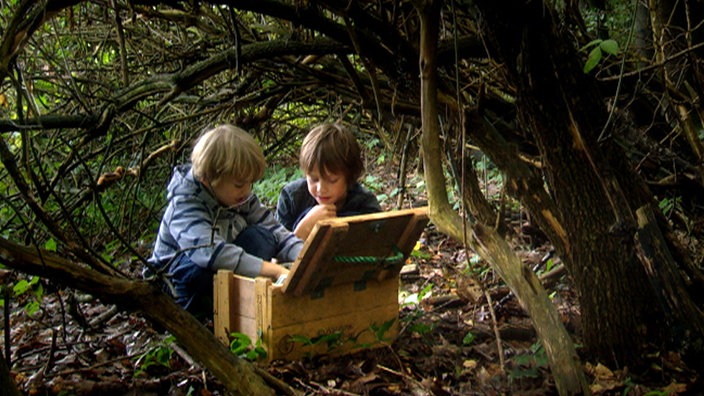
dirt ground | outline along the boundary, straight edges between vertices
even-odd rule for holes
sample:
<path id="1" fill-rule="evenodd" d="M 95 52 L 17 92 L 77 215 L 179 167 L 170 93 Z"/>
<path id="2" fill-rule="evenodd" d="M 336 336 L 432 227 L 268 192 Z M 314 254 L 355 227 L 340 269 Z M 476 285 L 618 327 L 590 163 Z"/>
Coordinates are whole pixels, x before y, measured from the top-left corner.
<path id="1" fill-rule="evenodd" d="M 418 249 L 409 259 L 400 276 L 399 334 L 392 344 L 340 357 L 321 356 L 298 361 L 276 361 L 262 368 L 289 386 L 307 395 L 547 395 L 557 394 L 545 352 L 537 339 L 531 322 L 515 297 L 487 265 L 460 244 L 437 232 L 431 223 L 425 231 Z M 157 331 L 140 315 L 121 311 L 86 295 L 42 281 L 29 288 L 42 293 L 26 292 L 18 301 L 11 301 L 9 338 L 12 374 L 24 393 L 30 395 L 224 395 L 223 386 L 166 335 Z M 677 353 L 654 357 L 651 368 L 639 373 L 582 361 L 594 395 L 639 395 L 704 394 L 704 380 Z M 509 241 L 524 264 L 539 275 L 575 344 L 580 345 L 580 319 L 579 304 L 560 261 L 544 238 L 520 212 L 507 215 L 506 221 L 516 234 Z M 139 278 L 141 265 L 125 261 L 120 270 Z M 16 273 L 0 272 L 4 284 L 17 283 Z M 422 193 L 418 192 L 413 206 L 423 206 Z M 487 194 L 497 194 L 497 187 L 489 184 Z M 394 180 L 379 176 L 376 180 Z"/>
<path id="2" fill-rule="evenodd" d="M 411 257 L 400 278 L 400 334 L 392 344 L 341 357 L 330 358 L 323 356 L 292 362 L 277 361 L 264 368 L 290 386 L 308 395 L 550 395 L 556 393 L 544 350 L 540 347 L 529 319 L 514 296 L 475 256 L 430 228 L 426 230 L 420 249 Z M 36 311 L 30 314 L 26 308 L 32 294 L 11 303 L 11 346 L 12 374 L 26 395 L 225 395 L 221 385 L 166 336 L 155 331 L 144 319 L 70 290 L 57 290 L 51 284 L 43 283 L 44 295 Z M 595 394 L 633 395 L 694 394 L 702 389 L 701 375 L 688 368 L 677 354 L 660 356 L 649 372 L 635 373 L 584 362 L 584 367 Z M 522 235 L 515 241 L 517 253 L 526 265 L 545 277 L 545 282 L 565 325 L 579 345 L 579 308 L 564 271 L 560 271 L 559 258 L 551 256 L 549 244 L 536 246 L 531 236 Z M 457 276 L 473 265 L 478 269 L 473 277 Z M 12 273 L 4 273 L 5 282 L 15 277 Z M 475 279 L 483 285 L 483 289 L 473 282 L 466 279 Z M 125 270 L 137 271 L 126 264 Z"/>

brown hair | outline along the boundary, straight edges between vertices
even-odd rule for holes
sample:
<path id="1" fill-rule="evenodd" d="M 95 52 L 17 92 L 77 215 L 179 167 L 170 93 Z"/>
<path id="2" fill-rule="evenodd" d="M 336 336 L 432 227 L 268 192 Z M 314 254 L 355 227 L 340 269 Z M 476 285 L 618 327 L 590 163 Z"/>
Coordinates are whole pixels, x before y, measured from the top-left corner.
<path id="1" fill-rule="evenodd" d="M 361 157 L 361 149 L 353 133 L 346 127 L 339 123 L 323 123 L 310 130 L 302 143 L 299 163 L 303 173 L 309 173 L 316 169 L 323 175 L 329 172 L 334 173 L 340 173 L 344 175 L 348 184 L 351 185 L 358 181 L 364 170 L 364 164 Z"/>
<path id="2" fill-rule="evenodd" d="M 191 155 L 192 168 L 194 176 L 198 179 L 205 180 L 216 186 L 222 177 L 232 177 L 239 181 L 246 182 L 254 182 L 262 178 L 266 166 L 266 162 L 260 146 L 252 136 L 242 129 L 230 124 L 222 124 L 203 133 L 199 138 L 195 145 Z"/>

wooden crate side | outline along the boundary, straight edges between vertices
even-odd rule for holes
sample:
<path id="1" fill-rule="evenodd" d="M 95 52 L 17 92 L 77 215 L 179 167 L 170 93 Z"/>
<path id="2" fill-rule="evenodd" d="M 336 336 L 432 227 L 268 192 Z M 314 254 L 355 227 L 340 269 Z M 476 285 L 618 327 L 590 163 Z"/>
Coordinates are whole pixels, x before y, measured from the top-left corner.
<path id="1" fill-rule="evenodd" d="M 214 289 L 214 333 L 216 337 L 224 342 L 228 343 L 227 335 L 232 327 L 230 322 L 231 316 L 231 311 L 234 300 L 231 296 L 232 292 L 230 275 L 228 277 L 228 271 L 218 271 L 214 277 L 213 285 Z"/>
<path id="2" fill-rule="evenodd" d="M 348 315 L 353 315 L 359 312 L 366 312 L 380 306 L 395 305 L 398 314 L 398 293 L 399 283 L 398 278 L 391 278 L 381 281 L 371 279 L 361 284 L 348 283 L 326 288 L 314 297 L 309 294 L 301 296 L 284 293 L 282 287 L 272 286 L 269 292 L 269 320 L 274 329 L 280 328 L 300 323 L 311 322 L 330 317 Z"/>
<path id="3" fill-rule="evenodd" d="M 260 338 L 263 339 L 262 335 L 270 331 L 272 327 L 271 312 L 271 290 L 273 286 L 271 279 L 264 277 L 259 277 L 255 279 L 255 284 L 254 286 L 256 298 L 254 305 L 256 309 L 256 336 L 252 338 L 253 342 Z M 264 347 L 267 349 L 265 343 Z"/>
<path id="4" fill-rule="evenodd" d="M 236 275 L 231 271 L 219 270 L 214 277 L 214 333 L 216 337 L 229 344 L 229 334 L 233 332 L 239 332 L 248 335 L 256 340 L 255 302 L 254 283 L 253 279 Z"/>
<path id="5" fill-rule="evenodd" d="M 223 342 L 229 343 L 229 333 L 238 332 L 248 335 L 254 344 L 259 338 L 268 355 L 263 361 L 279 359 L 296 359 L 315 354 L 328 353 L 332 355 L 348 353 L 360 348 L 371 348 L 383 345 L 371 329 L 372 325 L 379 327 L 392 320 L 394 325 L 381 336 L 391 343 L 398 333 L 398 279 L 394 278 L 382 281 L 370 280 L 363 290 L 352 290 L 350 285 L 343 285 L 326 290 L 322 298 L 312 299 L 308 296 L 299 297 L 283 293 L 281 286 L 273 285 L 270 279 L 261 277 L 254 279 L 237 276 L 228 271 L 216 275 L 215 284 L 216 308 L 215 312 L 216 334 Z M 306 345 L 299 340 L 312 340 L 336 332 L 340 333 L 341 344 L 331 348 L 324 341 L 313 345 Z"/>
<path id="6" fill-rule="evenodd" d="M 369 310 L 329 317 L 311 322 L 303 322 L 284 327 L 270 329 L 264 336 L 263 342 L 267 350 L 267 361 L 281 359 L 292 360 L 320 354 L 339 355 L 353 352 L 360 349 L 380 347 L 392 342 L 398 334 L 399 329 L 398 318 L 398 303 L 375 307 Z M 373 325 L 379 327 L 393 319 L 393 325 L 382 335 L 383 339 L 379 339 L 372 329 Z M 325 341 L 333 334 L 340 334 L 335 345 L 329 346 Z M 306 345 L 303 340 L 321 340 L 311 345 Z"/>

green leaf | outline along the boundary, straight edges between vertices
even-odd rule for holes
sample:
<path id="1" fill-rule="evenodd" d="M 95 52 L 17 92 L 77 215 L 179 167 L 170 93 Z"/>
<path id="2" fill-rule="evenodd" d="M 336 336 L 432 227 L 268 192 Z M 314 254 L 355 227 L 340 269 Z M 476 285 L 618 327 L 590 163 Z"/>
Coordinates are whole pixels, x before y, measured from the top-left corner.
<path id="1" fill-rule="evenodd" d="M 314 345 L 314 341 L 307 337 L 300 335 L 295 335 L 295 334 L 290 336 L 291 341 L 295 343 L 299 343 L 305 345 Z"/>
<path id="2" fill-rule="evenodd" d="M 597 46 L 601 44 L 602 40 L 600 39 L 596 39 L 583 46 L 580 50 L 580 51 L 584 51 L 589 48 L 593 46 Z"/>
<path id="3" fill-rule="evenodd" d="M 607 53 L 611 55 L 618 55 L 620 51 L 618 43 L 615 40 L 611 39 L 610 39 L 602 41 L 599 45 L 599 47 L 602 51 Z"/>
<path id="4" fill-rule="evenodd" d="M 464 346 L 468 346 L 472 344 L 475 338 L 475 336 L 473 333 L 469 332 L 468 332 L 463 339 L 463 344 Z"/>
<path id="5" fill-rule="evenodd" d="M 20 280 L 15 284 L 13 288 L 14 296 L 16 297 L 26 293 L 30 286 L 29 282 L 26 280 Z"/>
<path id="6" fill-rule="evenodd" d="M 32 301 L 28 303 L 27 303 L 24 308 L 26 312 L 30 315 L 32 315 L 37 312 L 39 311 L 40 305 L 38 301 Z"/>
<path id="7" fill-rule="evenodd" d="M 432 327 L 428 325 L 421 323 L 416 323 L 411 326 L 410 326 L 409 330 L 411 330 L 411 332 L 414 332 L 422 335 L 432 331 Z"/>
<path id="8" fill-rule="evenodd" d="M 230 349 L 232 353 L 238 356 L 245 354 L 252 346 L 251 338 L 244 334 L 240 333 L 232 333 L 231 335 L 233 338 L 230 344 Z"/>
<path id="9" fill-rule="evenodd" d="M 56 252 L 57 250 L 57 245 L 56 241 L 52 238 L 49 238 L 44 245 L 44 249 L 49 251 Z"/>
<path id="10" fill-rule="evenodd" d="M 370 326 L 372 330 L 375 334 L 377 340 L 384 340 L 384 335 L 389 331 L 396 319 L 394 318 L 393 318 L 385 322 L 380 326 L 376 325 L 376 323 L 375 323 Z"/>
<path id="11" fill-rule="evenodd" d="M 588 73 L 598 64 L 602 57 L 602 52 L 600 48 L 601 47 L 595 47 L 590 53 L 588 57 L 587 61 L 584 66 L 583 70 L 585 74 Z"/>
<path id="12" fill-rule="evenodd" d="M 548 259 L 546 266 L 546 267 L 545 271 L 548 272 L 553 268 L 554 264 L 553 260 L 552 259 Z"/>

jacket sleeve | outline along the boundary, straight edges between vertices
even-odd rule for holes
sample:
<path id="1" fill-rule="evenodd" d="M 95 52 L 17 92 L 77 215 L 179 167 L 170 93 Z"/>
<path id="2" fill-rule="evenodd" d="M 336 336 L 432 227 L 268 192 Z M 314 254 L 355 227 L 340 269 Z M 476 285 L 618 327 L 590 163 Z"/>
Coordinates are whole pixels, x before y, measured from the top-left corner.
<path id="1" fill-rule="evenodd" d="M 250 211 L 248 217 L 248 223 L 260 225 L 272 233 L 277 243 L 277 260 L 284 262 L 290 262 L 296 259 L 303 246 L 303 242 L 284 226 L 274 215 L 274 214 L 259 201 L 256 195 L 251 203 Z"/>
<path id="2" fill-rule="evenodd" d="M 292 197 L 288 187 L 284 187 L 281 191 L 277 204 L 276 217 L 279 222 L 288 230 L 292 231 L 296 220 L 296 218 L 293 198 Z"/>
<path id="3" fill-rule="evenodd" d="M 255 277 L 261 272 L 262 260 L 246 253 L 241 247 L 225 241 L 221 235 L 221 231 L 214 226 L 213 216 L 207 208 L 199 201 L 193 198 L 176 198 L 175 209 L 169 225 L 172 234 L 178 245 L 179 249 L 185 252 L 196 265 L 215 271 L 219 269 L 228 269 L 245 276 Z"/>

